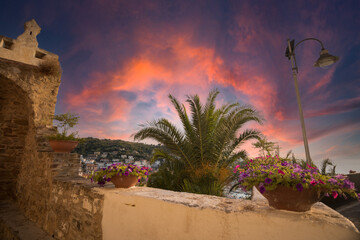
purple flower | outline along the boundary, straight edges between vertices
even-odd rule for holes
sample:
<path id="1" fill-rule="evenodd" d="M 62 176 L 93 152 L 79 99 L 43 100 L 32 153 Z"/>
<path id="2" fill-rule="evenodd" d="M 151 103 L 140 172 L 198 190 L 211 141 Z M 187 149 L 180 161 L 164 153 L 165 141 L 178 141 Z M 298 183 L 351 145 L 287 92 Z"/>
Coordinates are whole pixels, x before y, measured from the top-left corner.
<path id="1" fill-rule="evenodd" d="M 345 179 L 344 182 L 343 187 L 346 188 L 351 189 L 355 189 L 355 184 L 347 179 Z"/>
<path id="2" fill-rule="evenodd" d="M 281 165 L 284 166 L 288 166 L 288 162 L 284 161 L 286 162 L 282 162 Z"/>
<path id="3" fill-rule="evenodd" d="M 241 182 L 244 178 L 249 177 L 249 173 L 248 175 L 246 172 L 244 172 L 240 174 L 239 178 L 239 182 Z"/>
<path id="4" fill-rule="evenodd" d="M 303 189 L 303 185 L 300 183 L 299 182 L 296 186 L 297 189 L 300 193 Z"/>
<path id="5" fill-rule="evenodd" d="M 129 172 L 127 170 L 124 174 L 124 176 L 129 176 Z"/>
<path id="6" fill-rule="evenodd" d="M 327 181 L 332 184 L 337 184 L 338 183 L 337 180 L 336 180 L 332 178 L 331 178 Z"/>
<path id="7" fill-rule="evenodd" d="M 261 183 L 259 186 L 259 190 L 262 195 L 265 191 L 265 188 L 263 184 Z"/>
<path id="8" fill-rule="evenodd" d="M 271 184 L 272 181 L 274 181 L 270 178 L 266 178 L 264 182 L 266 183 L 264 184 Z"/>
<path id="9" fill-rule="evenodd" d="M 335 178 L 338 179 L 345 179 L 345 176 L 344 176 L 340 174 L 338 175 L 336 175 Z"/>

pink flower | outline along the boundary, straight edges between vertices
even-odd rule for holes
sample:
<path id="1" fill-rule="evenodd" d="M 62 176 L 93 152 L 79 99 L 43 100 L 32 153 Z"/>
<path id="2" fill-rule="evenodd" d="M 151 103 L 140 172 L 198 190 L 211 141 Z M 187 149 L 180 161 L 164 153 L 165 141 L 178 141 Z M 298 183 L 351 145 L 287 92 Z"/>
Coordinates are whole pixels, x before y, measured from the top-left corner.
<path id="1" fill-rule="evenodd" d="M 281 170 L 279 168 L 278 173 L 284 175 L 286 174 Z"/>
<path id="2" fill-rule="evenodd" d="M 317 181 L 315 180 L 313 180 L 309 183 L 313 186 L 315 186 L 317 183 Z"/>
<path id="3" fill-rule="evenodd" d="M 338 193 L 335 191 L 333 191 L 332 194 L 331 194 L 334 199 L 336 199 L 338 197 Z"/>
<path id="4" fill-rule="evenodd" d="M 318 180 L 320 184 L 326 184 L 321 180 L 320 179 Z"/>

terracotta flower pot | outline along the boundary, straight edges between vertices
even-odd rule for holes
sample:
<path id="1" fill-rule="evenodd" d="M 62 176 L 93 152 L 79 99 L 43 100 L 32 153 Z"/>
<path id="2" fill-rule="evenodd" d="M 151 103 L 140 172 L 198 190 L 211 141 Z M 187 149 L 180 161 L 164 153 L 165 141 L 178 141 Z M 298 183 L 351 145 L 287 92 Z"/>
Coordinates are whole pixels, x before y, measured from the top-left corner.
<path id="1" fill-rule="evenodd" d="M 59 140 L 58 140 L 49 140 L 50 145 L 51 147 L 54 151 L 55 152 L 69 153 L 78 145 L 78 141 Z"/>
<path id="2" fill-rule="evenodd" d="M 116 188 L 129 188 L 133 186 L 135 186 L 138 181 L 138 177 L 134 176 L 115 176 L 111 178 L 111 182 L 115 185 Z"/>
<path id="3" fill-rule="evenodd" d="M 300 212 L 304 212 L 310 210 L 312 205 L 319 201 L 321 198 L 321 191 L 314 189 L 303 189 L 302 191 L 294 190 L 290 188 L 282 186 L 278 186 L 275 190 L 265 191 L 262 195 L 269 201 L 269 205 L 277 209 L 287 210 Z M 258 187 L 257 188 L 259 191 Z"/>

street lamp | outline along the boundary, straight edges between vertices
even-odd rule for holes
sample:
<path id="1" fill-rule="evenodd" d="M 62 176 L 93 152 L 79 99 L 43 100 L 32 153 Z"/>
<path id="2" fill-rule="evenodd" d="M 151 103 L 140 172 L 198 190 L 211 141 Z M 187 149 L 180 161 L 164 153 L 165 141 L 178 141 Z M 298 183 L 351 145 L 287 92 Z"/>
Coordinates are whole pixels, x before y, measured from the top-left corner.
<path id="1" fill-rule="evenodd" d="M 323 43 L 319 40 L 315 38 L 307 38 L 302 40 L 295 45 L 294 44 L 294 40 L 287 39 L 288 44 L 285 55 L 291 62 L 292 66 L 292 70 L 295 86 L 297 101 L 298 105 L 301 124 L 304 144 L 306 157 L 306 163 L 311 165 L 311 159 L 310 154 L 306 132 L 304 118 L 303 113 L 298 86 L 297 77 L 298 69 L 295 56 L 295 50 L 298 45 L 303 42 L 309 40 L 314 40 L 320 43 L 322 48 L 320 53 L 320 57 L 318 59 L 314 64 L 315 67 L 326 67 L 338 61 L 339 57 L 334 56 L 330 55 L 326 49 L 324 48 Z"/>

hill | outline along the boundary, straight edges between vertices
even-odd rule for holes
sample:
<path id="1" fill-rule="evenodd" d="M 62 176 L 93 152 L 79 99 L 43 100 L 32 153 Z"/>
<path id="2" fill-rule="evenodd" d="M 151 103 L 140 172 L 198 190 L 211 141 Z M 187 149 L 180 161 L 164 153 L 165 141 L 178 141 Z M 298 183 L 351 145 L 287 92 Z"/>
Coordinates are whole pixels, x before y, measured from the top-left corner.
<path id="1" fill-rule="evenodd" d="M 79 154 L 86 156 L 95 153 L 93 152 L 108 153 L 112 153 L 114 154 L 109 154 L 107 158 L 111 160 L 113 158 L 120 158 L 121 155 L 130 155 L 137 159 L 143 159 L 150 160 L 151 158 L 153 149 L 157 147 L 156 145 L 150 145 L 141 143 L 137 143 L 120 140 L 101 139 L 89 137 L 83 139 L 83 141 L 78 144 L 74 151 Z"/>

